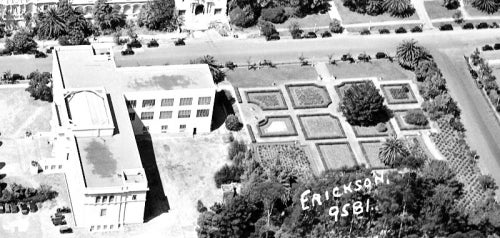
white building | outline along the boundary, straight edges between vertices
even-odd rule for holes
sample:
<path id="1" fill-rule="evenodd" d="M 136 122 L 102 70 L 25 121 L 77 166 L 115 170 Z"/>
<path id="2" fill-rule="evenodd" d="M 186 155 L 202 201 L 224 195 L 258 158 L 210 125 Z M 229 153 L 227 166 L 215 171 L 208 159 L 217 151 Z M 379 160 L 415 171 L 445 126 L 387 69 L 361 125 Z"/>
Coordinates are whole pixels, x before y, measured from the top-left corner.
<path id="1" fill-rule="evenodd" d="M 206 29 L 209 23 L 213 21 L 227 22 L 226 10 L 227 0 L 175 0 L 175 6 L 178 14 L 184 18 L 185 22 L 183 29 Z M 38 12 L 46 10 L 51 7 L 56 7 L 59 0 L 0 0 L 0 17 L 4 19 L 6 15 L 11 15 L 15 21 L 23 22 L 25 13 L 29 13 L 33 15 Z M 122 14 L 123 12 L 129 19 L 136 19 L 140 11 L 149 0 L 109 0 L 108 3 L 117 6 Z M 69 0 L 73 7 L 82 11 L 88 19 L 92 17 L 93 8 L 96 0 Z"/>
<path id="2" fill-rule="evenodd" d="M 55 49 L 53 64 L 53 117 L 51 124 L 54 136 L 54 158 L 39 161 L 40 167 L 47 172 L 65 172 L 68 184 L 75 221 L 78 227 L 86 227 L 92 231 L 103 231 L 119 229 L 124 225 L 143 222 L 144 210 L 148 188 L 147 178 L 142 165 L 134 134 L 153 133 L 180 133 L 190 135 L 194 133 L 209 133 L 210 129 L 214 99 L 216 89 L 207 65 L 154 66 L 117 68 L 111 55 L 90 46 L 68 46 Z"/>

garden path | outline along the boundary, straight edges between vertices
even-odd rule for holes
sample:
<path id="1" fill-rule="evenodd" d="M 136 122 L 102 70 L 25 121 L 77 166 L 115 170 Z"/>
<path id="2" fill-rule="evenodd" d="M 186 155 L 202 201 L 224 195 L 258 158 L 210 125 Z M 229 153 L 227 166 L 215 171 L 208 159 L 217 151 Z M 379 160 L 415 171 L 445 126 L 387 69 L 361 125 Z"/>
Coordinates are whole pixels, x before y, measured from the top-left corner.
<path id="1" fill-rule="evenodd" d="M 416 11 L 416 12 L 418 15 L 423 24 L 423 28 L 426 29 L 434 29 L 433 25 L 432 25 L 430 17 L 429 17 L 424 5 L 424 0 L 411 0 L 411 2 Z"/>
<path id="2" fill-rule="evenodd" d="M 459 8 L 462 13 L 463 18 L 466 19 L 470 18 L 470 17 L 469 13 L 465 10 L 465 1 L 463 0 L 459 0 L 460 4 L 460 7 Z"/>
<path id="3" fill-rule="evenodd" d="M 336 5 L 333 0 L 331 0 L 329 1 L 330 7 L 328 13 L 331 19 L 336 19 L 342 22 L 342 17 L 341 19 L 340 13 L 339 13 L 337 8 Z"/>

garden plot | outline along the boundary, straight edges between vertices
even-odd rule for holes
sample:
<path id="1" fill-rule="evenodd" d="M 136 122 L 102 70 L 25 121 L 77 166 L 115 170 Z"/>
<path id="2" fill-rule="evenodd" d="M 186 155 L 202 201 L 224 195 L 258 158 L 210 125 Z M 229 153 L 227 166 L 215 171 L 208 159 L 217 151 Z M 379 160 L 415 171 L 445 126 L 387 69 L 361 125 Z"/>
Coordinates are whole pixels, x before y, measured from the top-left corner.
<path id="1" fill-rule="evenodd" d="M 259 162 L 263 168 L 276 169 L 277 164 L 290 169 L 295 170 L 296 174 L 302 177 L 306 178 L 312 175 L 310 167 L 310 163 L 308 157 L 306 153 L 302 147 L 291 143 L 268 143 L 264 144 L 255 144 L 253 147 L 257 158 Z"/>
<path id="2" fill-rule="evenodd" d="M 296 136 L 298 135 L 295 126 L 291 117 L 292 116 L 268 116 L 263 120 L 259 121 L 259 124 L 257 125 L 258 131 L 260 137 L 277 137 Z"/>
<path id="3" fill-rule="evenodd" d="M 316 146 L 321 158 L 326 165 L 327 169 L 337 170 L 345 168 L 350 168 L 354 166 L 358 165 L 355 158 L 354 154 L 349 144 L 344 142 L 345 143 L 320 143 L 316 144 Z"/>
<path id="4" fill-rule="evenodd" d="M 318 77 L 317 73 L 314 67 L 309 66 L 291 65 L 279 65 L 274 68 L 270 68 L 268 67 L 250 70 L 245 67 L 240 67 L 226 72 L 226 78 L 234 87 L 248 87 L 269 86 L 277 84 L 286 83 L 299 80 L 303 81 L 308 80 L 316 80 Z"/>
<path id="5" fill-rule="evenodd" d="M 429 17 L 432 19 L 430 20 L 437 19 L 448 18 L 452 18 L 452 15 L 459 9 L 449 10 L 445 7 L 442 5 L 443 1 L 424 1 L 424 5 Z"/>
<path id="6" fill-rule="evenodd" d="M 406 71 L 400 66 L 395 62 L 390 62 L 384 59 L 379 60 L 373 60 L 369 63 L 362 63 L 352 64 L 345 62 L 337 62 L 335 65 L 331 64 L 327 64 L 327 67 L 331 75 L 337 78 L 353 78 L 374 77 L 378 77 L 382 80 L 392 80 L 411 79 L 415 76 L 410 71 Z M 355 58 L 358 56 L 353 54 L 353 57 Z"/>
<path id="7" fill-rule="evenodd" d="M 327 139 L 346 138 L 344 131 L 340 123 L 339 119 L 334 116 L 330 114 L 323 114 L 298 115 L 299 122 L 306 140 L 323 139 Z"/>
<path id="8" fill-rule="evenodd" d="M 407 113 L 409 111 L 403 110 L 396 110 L 398 111 L 393 111 L 394 116 L 398 125 L 401 130 L 417 130 L 430 129 L 430 128 L 429 124 L 428 124 L 424 126 L 415 125 L 407 123 L 404 119 L 404 117 Z"/>
<path id="9" fill-rule="evenodd" d="M 386 85 L 381 85 L 381 88 L 385 98 L 386 98 L 388 104 L 405 104 L 418 103 L 418 102 L 409 84 L 384 84 Z"/>
<path id="10" fill-rule="evenodd" d="M 344 96 L 344 93 L 355 84 L 365 83 L 367 82 L 371 84 L 373 84 L 373 81 L 369 80 L 365 80 L 361 81 L 356 81 L 344 82 L 336 86 L 335 85 L 335 89 L 337 93 L 341 100 Z"/>
<path id="11" fill-rule="evenodd" d="M 293 108 L 297 109 L 314 108 L 327 108 L 332 102 L 332 101 L 325 86 L 320 86 L 316 84 L 304 84 L 286 85 L 286 88 L 291 100 Z"/>
<path id="12" fill-rule="evenodd" d="M 263 110 L 284 110 L 288 109 L 282 93 L 281 91 L 277 89 L 278 90 L 269 90 L 253 91 L 249 91 L 245 92 L 247 99 L 248 103 L 252 103 L 257 105 L 258 106 Z"/>
<path id="13" fill-rule="evenodd" d="M 390 122 L 386 122 L 385 125 L 386 129 L 387 130 L 383 131 L 377 128 L 377 126 L 352 126 L 354 133 L 358 138 L 361 137 L 385 137 L 390 135 L 391 134 L 395 133 L 393 128 Z"/>
<path id="14" fill-rule="evenodd" d="M 378 156 L 379 152 L 379 150 L 382 146 L 382 142 L 380 141 L 366 141 L 364 142 L 359 142 L 360 146 L 365 157 L 367 162 L 368 162 L 370 167 L 373 168 L 377 169 L 382 168 L 386 168 L 386 167 L 380 160 Z"/>

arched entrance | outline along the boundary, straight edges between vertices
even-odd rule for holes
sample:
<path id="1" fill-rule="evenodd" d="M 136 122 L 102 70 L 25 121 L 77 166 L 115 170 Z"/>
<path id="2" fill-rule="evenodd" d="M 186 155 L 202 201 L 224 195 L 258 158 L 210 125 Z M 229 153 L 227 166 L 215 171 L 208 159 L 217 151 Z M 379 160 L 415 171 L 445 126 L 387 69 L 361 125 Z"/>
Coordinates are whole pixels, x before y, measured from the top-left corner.
<path id="1" fill-rule="evenodd" d="M 198 5 L 197 5 L 195 9 L 195 15 L 203 14 L 204 12 L 204 5 L 200 5 L 202 4 Z"/>

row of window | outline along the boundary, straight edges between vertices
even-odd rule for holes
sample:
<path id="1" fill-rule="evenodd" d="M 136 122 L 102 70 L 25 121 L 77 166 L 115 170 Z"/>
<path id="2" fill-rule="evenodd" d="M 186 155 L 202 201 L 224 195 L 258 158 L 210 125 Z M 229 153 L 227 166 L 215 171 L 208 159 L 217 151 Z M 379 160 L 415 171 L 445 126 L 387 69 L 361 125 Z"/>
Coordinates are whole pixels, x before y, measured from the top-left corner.
<path id="1" fill-rule="evenodd" d="M 51 165 L 50 168 L 50 170 L 55 170 L 56 168 L 57 167 L 59 168 L 57 169 L 62 169 L 62 165 L 57 165 L 59 166 L 53 165 Z M 47 165 L 45 165 L 44 168 L 44 170 L 49 170 L 49 166 Z"/>
<path id="2" fill-rule="evenodd" d="M 153 99 L 147 99 L 142 101 L 142 108 L 149 107 L 154 107 L 157 100 Z M 161 106 L 164 107 L 173 106 L 174 104 L 174 98 L 169 98 L 165 99 L 161 99 Z M 183 106 L 192 105 L 193 99 L 194 98 L 180 98 L 179 105 L 179 106 Z M 198 105 L 210 105 L 211 101 L 211 97 L 202 97 L 198 98 Z M 127 100 L 127 106 L 130 108 L 136 108 L 137 104 L 137 100 Z"/>
<path id="3" fill-rule="evenodd" d="M 101 225 L 103 226 L 99 225 L 93 225 L 90 227 L 90 231 L 99 230 L 101 230 L 101 226 L 102 228 L 102 230 L 106 230 L 108 229 L 108 226 L 110 230 L 114 229 L 116 227 L 113 225 Z M 120 228 L 120 225 L 116 226 L 119 228 Z"/>
<path id="4" fill-rule="evenodd" d="M 166 133 L 168 129 L 168 125 L 161 125 L 161 133 Z M 182 132 L 186 129 L 186 125 L 185 124 L 181 124 L 180 126 L 179 124 L 179 128 L 180 132 Z M 143 126 L 143 133 L 148 133 L 149 131 L 149 126 Z"/>
<path id="5" fill-rule="evenodd" d="M 178 113 L 177 118 L 190 118 L 191 116 L 191 110 L 179 110 Z M 170 111 L 161 111 L 159 117 L 159 119 L 168 119 L 172 118 L 174 112 Z M 142 120 L 152 120 L 154 117 L 154 112 L 142 112 L 140 118 Z M 209 115 L 209 109 L 201 109 L 196 111 L 196 117 L 208 117 Z M 135 120 L 135 113 L 129 113 L 130 120 Z"/>
<path id="6" fill-rule="evenodd" d="M 96 196 L 95 201 L 97 203 L 107 203 L 108 201 L 108 196 Z M 112 195 L 110 196 L 109 197 L 109 201 L 110 203 L 113 202 L 115 197 Z M 136 200 L 137 199 L 137 195 L 132 195 L 132 200 Z"/>

